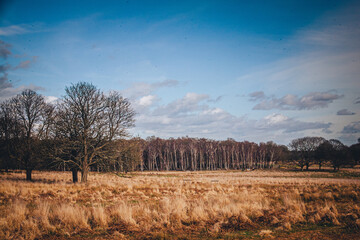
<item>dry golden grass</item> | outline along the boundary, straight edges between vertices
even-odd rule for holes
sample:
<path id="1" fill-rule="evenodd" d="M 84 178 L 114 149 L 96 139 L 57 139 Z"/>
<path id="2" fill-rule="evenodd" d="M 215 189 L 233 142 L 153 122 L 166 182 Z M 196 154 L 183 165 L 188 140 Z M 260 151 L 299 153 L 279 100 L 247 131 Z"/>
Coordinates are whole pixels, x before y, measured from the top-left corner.
<path id="1" fill-rule="evenodd" d="M 88 184 L 71 184 L 71 173 L 57 172 L 34 172 L 34 182 L 23 182 L 24 174 L 14 173 L 0 175 L 0 239 L 11 239 L 60 238 L 88 236 L 96 235 L 108 239 L 139 239 L 147 237 L 158 238 L 175 238 L 185 233 L 203 235 L 209 238 L 232 232 L 244 230 L 254 230 L 261 238 L 273 238 L 278 232 L 289 231 L 298 225 L 309 224 L 324 226 L 339 226 L 355 232 L 360 230 L 360 180 L 356 178 L 335 178 L 331 173 L 323 172 L 317 173 L 316 177 L 310 172 L 256 171 L 251 172 L 231 171 L 218 171 L 214 172 L 154 172 L 136 173 L 123 177 L 113 174 L 90 174 Z"/>

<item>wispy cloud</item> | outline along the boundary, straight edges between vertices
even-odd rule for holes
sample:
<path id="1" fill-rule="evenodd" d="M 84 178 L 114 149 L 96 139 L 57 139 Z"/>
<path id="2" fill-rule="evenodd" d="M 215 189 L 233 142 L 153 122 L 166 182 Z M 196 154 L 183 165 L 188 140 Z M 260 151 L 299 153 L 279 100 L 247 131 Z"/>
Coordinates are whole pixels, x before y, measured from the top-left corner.
<path id="1" fill-rule="evenodd" d="M 0 102 L 7 99 L 12 97 L 21 92 L 27 89 L 30 89 L 35 91 L 39 91 L 44 90 L 44 88 L 31 84 L 27 85 L 22 85 L 17 87 L 13 87 L 12 85 L 8 87 L 0 88 Z"/>
<path id="2" fill-rule="evenodd" d="M 346 134 L 353 134 L 360 133 L 360 121 L 356 121 L 358 122 L 353 122 L 345 126 L 344 127 L 341 133 Z"/>
<path id="3" fill-rule="evenodd" d="M 8 77 L 9 73 L 8 72 L 12 70 L 14 71 L 20 69 L 24 69 L 29 68 L 32 63 L 36 61 L 37 57 L 38 56 L 34 56 L 31 60 L 26 60 L 21 62 L 16 66 L 14 67 L 8 63 L 3 63 L 5 64 L 0 65 L 0 101 L 2 101 L 13 96 L 26 89 L 38 90 L 42 90 L 42 88 L 32 84 L 28 85 L 23 85 L 16 87 L 14 87 L 12 83 L 9 81 Z M 12 53 L 10 49 L 11 48 L 11 44 L 6 43 L 0 40 L 0 58 L 1 58 L 7 61 L 8 57 L 12 55 Z"/>
<path id="4" fill-rule="evenodd" d="M 255 101 L 259 100 L 266 99 L 265 93 L 262 91 L 255 91 L 257 92 L 250 93 L 249 96 L 250 97 L 250 101 Z"/>
<path id="5" fill-rule="evenodd" d="M 312 92 L 300 97 L 292 94 L 288 94 L 282 97 L 278 98 L 273 96 L 271 97 L 266 96 L 264 92 L 257 92 L 249 93 L 250 101 L 261 101 L 252 108 L 255 110 L 268 110 L 272 109 L 289 110 L 307 110 L 321 108 L 326 108 L 329 104 L 344 96 L 331 91 L 325 92 Z"/>
<path id="6" fill-rule="evenodd" d="M 342 109 L 338 111 L 337 114 L 338 115 L 354 115 L 357 114 L 353 112 L 348 110 L 349 109 Z"/>
<path id="7" fill-rule="evenodd" d="M 317 129 L 328 130 L 331 125 L 331 123 L 316 122 L 310 122 L 300 121 L 286 116 L 281 114 L 274 113 L 272 114 L 267 116 L 262 119 L 257 123 L 257 127 L 260 128 L 268 130 L 272 129 L 273 131 L 277 130 L 281 130 L 285 133 L 299 132 L 312 129 Z"/>
<path id="8" fill-rule="evenodd" d="M 11 68 L 11 65 L 7 63 L 3 63 L 5 64 L 0 65 L 0 91 L 5 88 L 6 88 L 12 87 L 12 85 L 8 80 L 8 75 L 7 71 Z M 11 56 L 12 52 L 10 51 L 11 45 L 5 42 L 0 40 L 0 58 L 5 59 L 7 59 L 10 54 Z"/>
<path id="9" fill-rule="evenodd" d="M 126 89 L 122 92 L 123 95 L 131 99 L 135 99 L 146 96 L 150 95 L 155 91 L 160 88 L 171 87 L 176 87 L 179 83 L 179 81 L 175 80 L 168 79 L 166 80 L 165 80 L 153 83 L 138 82 L 134 83 L 133 84 L 130 88 Z"/>
<path id="10" fill-rule="evenodd" d="M 26 24 L 12 25 L 4 27 L 0 27 L 0 36 L 4 36 L 19 35 L 26 34 L 30 33 L 37 32 L 41 31 L 42 27 L 42 24 L 35 23 L 33 24 Z"/>
<path id="11" fill-rule="evenodd" d="M 20 62 L 16 67 L 15 65 L 14 70 L 21 69 L 26 69 L 30 67 L 32 63 L 33 64 L 37 60 L 38 56 L 33 56 L 31 60 L 27 60 Z"/>
<path id="12" fill-rule="evenodd" d="M 354 104 L 359 104 L 360 102 L 360 97 L 358 97 L 354 100 Z"/>
<path id="13" fill-rule="evenodd" d="M 209 102 L 213 103 L 217 103 L 221 101 L 224 97 L 224 95 L 220 95 L 222 96 L 218 96 L 218 97 L 207 100 Z"/>
<path id="14" fill-rule="evenodd" d="M 360 121 L 354 121 L 356 122 L 352 122 L 347 125 L 345 125 L 340 133 L 342 134 L 339 138 L 342 140 L 351 144 L 356 143 L 359 137 L 360 131 Z"/>
<path id="15" fill-rule="evenodd" d="M 7 43 L 3 42 L 5 41 L 0 40 L 0 58 L 6 59 L 10 54 L 11 56 L 11 50 L 10 52 L 11 45 Z"/>

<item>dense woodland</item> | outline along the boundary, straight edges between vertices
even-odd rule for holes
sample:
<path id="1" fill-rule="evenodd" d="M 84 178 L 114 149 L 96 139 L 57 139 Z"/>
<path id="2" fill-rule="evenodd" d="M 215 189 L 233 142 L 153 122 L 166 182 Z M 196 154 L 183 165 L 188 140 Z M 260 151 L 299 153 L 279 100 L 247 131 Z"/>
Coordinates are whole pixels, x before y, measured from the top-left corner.
<path id="1" fill-rule="evenodd" d="M 19 169 L 26 170 L 26 179 L 31 181 L 31 172 L 36 169 L 72 171 L 74 183 L 78 181 L 77 173 L 81 171 L 81 181 L 86 182 L 89 171 L 108 171 L 125 172 L 137 170 L 144 171 L 165 171 L 169 170 L 184 171 L 231 169 L 240 169 L 247 170 L 272 168 L 284 165 L 291 167 L 298 167 L 302 170 L 308 170 L 311 165 L 317 165 L 319 169 L 325 165 L 333 167 L 334 171 L 346 166 L 350 167 L 360 163 L 360 141 L 349 147 L 334 139 L 328 140 L 321 137 L 306 137 L 295 139 L 287 146 L 277 144 L 273 142 L 261 143 L 255 143 L 246 141 L 238 142 L 233 139 L 222 141 L 200 138 L 192 138 L 186 137 L 165 139 L 150 137 L 145 140 L 138 138 L 128 138 L 127 129 L 133 126 L 135 113 L 132 109 L 129 101 L 116 92 L 106 95 L 94 86 L 87 83 L 78 83 L 65 89 L 66 95 L 55 104 L 46 103 L 44 97 L 31 90 L 26 90 L 13 98 L 0 103 L 0 167 L 6 171 L 10 169 Z"/>

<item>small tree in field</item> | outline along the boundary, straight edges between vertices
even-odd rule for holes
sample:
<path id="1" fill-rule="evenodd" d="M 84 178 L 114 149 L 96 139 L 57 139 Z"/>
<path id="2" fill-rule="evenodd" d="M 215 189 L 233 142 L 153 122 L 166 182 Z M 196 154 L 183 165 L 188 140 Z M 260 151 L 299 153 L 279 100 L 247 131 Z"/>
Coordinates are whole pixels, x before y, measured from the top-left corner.
<path id="1" fill-rule="evenodd" d="M 90 83 L 81 82 L 65 88 L 66 94 L 63 98 L 58 111 L 59 117 L 72 122 L 66 125 L 62 120 L 57 125 L 57 131 L 65 141 L 67 145 L 71 145 L 71 150 L 74 154 L 70 159 L 72 166 L 78 168 L 81 172 L 81 182 L 87 182 L 88 173 L 91 166 L 97 163 L 109 155 L 115 152 L 109 147 L 114 140 L 127 136 L 127 128 L 134 126 L 134 117 L 135 113 L 131 107 L 130 102 L 122 97 L 119 93 L 115 92 L 106 95 Z"/>

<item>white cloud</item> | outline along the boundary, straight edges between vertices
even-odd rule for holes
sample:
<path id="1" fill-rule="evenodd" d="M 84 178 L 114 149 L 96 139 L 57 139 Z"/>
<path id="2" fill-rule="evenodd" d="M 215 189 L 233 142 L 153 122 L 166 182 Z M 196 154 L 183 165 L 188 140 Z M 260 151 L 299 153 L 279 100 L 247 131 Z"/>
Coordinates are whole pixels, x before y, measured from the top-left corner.
<path id="1" fill-rule="evenodd" d="M 52 96 L 45 96 L 44 99 L 45 97 L 45 102 L 48 103 L 55 103 L 58 99 L 58 97 Z"/>
<path id="2" fill-rule="evenodd" d="M 143 97 L 142 96 L 139 100 L 139 103 L 138 104 L 142 106 L 149 106 L 153 104 L 153 102 L 158 98 L 154 95 L 148 95 Z"/>
<path id="3" fill-rule="evenodd" d="M 178 116 L 185 115 L 207 109 L 209 105 L 203 104 L 199 104 L 204 100 L 205 100 L 209 98 L 209 96 L 205 94 L 189 93 L 188 93 L 182 98 L 172 102 L 167 105 L 163 106 L 158 107 L 160 108 L 155 109 L 153 113 L 156 115 L 163 115 Z"/>
<path id="4" fill-rule="evenodd" d="M 287 118 L 289 117 L 283 116 L 285 115 L 279 114 L 273 113 L 273 114 L 266 116 L 267 117 L 263 118 L 271 124 L 275 124 L 283 122 L 289 119 Z"/>

